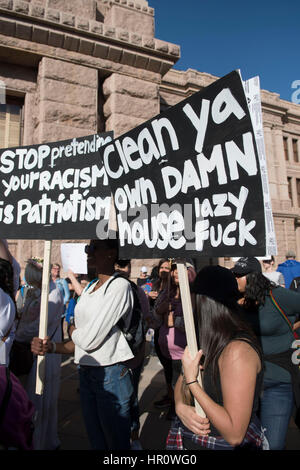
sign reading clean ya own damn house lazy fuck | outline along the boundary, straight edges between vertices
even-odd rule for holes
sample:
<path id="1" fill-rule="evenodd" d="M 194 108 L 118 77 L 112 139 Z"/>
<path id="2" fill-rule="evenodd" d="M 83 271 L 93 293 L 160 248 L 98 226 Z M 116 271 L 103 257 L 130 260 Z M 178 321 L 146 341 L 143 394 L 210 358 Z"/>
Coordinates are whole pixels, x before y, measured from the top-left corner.
<path id="1" fill-rule="evenodd" d="M 216 256 L 266 255 L 266 229 L 261 175 L 255 137 L 242 81 L 239 72 L 232 72 L 206 88 L 99 149 L 114 197 L 120 241 L 121 256 L 127 258 L 178 257 L 186 257 L 198 255 Z"/>

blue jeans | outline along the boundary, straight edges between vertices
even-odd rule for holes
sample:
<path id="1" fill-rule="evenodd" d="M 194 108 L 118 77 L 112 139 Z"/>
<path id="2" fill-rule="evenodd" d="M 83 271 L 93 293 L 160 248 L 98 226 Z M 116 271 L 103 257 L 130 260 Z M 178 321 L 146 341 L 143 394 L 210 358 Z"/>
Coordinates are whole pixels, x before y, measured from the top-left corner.
<path id="1" fill-rule="evenodd" d="M 115 364 L 111 366 L 99 367 L 80 366 L 79 372 L 80 382 L 80 394 L 82 410 L 86 428 L 89 440 L 93 449 L 102 450 L 130 450 L 131 420 L 131 406 L 134 395 L 131 375 L 128 367 L 122 364 Z"/>
<path id="2" fill-rule="evenodd" d="M 132 379 L 134 391 L 134 397 L 132 403 L 131 413 L 132 421 L 131 427 L 132 431 L 138 431 L 140 427 L 139 412 L 138 390 L 139 383 L 140 377 L 143 367 L 143 360 L 140 365 L 139 365 L 135 368 L 131 370 L 132 374 Z"/>
<path id="3" fill-rule="evenodd" d="M 291 383 L 276 382 L 268 380 L 264 380 L 264 389 L 260 404 L 260 418 L 262 427 L 266 429 L 265 434 L 270 446 L 270 450 L 283 450 L 285 446 L 286 437 L 289 424 L 292 414 L 294 403 L 293 392 Z"/>

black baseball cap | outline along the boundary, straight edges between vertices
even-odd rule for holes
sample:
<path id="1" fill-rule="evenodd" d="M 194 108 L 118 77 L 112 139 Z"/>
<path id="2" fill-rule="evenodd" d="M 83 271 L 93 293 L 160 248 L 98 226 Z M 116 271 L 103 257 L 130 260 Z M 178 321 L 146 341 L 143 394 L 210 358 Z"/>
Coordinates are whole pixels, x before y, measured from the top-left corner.
<path id="1" fill-rule="evenodd" d="M 241 257 L 235 264 L 233 268 L 231 268 L 232 273 L 236 276 L 244 276 L 250 273 L 257 272 L 262 272 L 262 270 L 260 262 L 254 257 Z"/>
<path id="2" fill-rule="evenodd" d="M 235 306 L 237 301 L 241 296 L 236 279 L 230 269 L 217 265 L 210 265 L 202 268 L 197 275 L 191 289 L 193 293 L 200 295 L 204 295 L 213 299 L 216 301 L 229 307 Z"/>

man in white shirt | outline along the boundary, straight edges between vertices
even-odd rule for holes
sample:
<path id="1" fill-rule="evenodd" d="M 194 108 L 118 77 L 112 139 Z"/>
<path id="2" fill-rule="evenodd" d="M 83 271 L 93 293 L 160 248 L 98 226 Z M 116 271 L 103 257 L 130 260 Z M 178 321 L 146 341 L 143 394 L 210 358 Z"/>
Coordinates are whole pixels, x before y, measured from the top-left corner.
<path id="1" fill-rule="evenodd" d="M 133 305 L 133 295 L 130 285 L 127 280 L 120 277 L 114 279 L 114 265 L 118 258 L 118 246 L 116 240 L 92 240 L 87 247 L 88 261 L 89 267 L 95 268 L 98 274 L 96 282 L 90 285 L 81 295 L 75 309 L 75 324 L 70 327 L 68 332 L 73 340 L 66 343 L 54 343 L 33 338 L 32 351 L 40 355 L 46 352 L 55 352 L 65 354 L 75 351 L 75 363 L 79 364 L 80 390 L 82 410 L 89 439 L 93 449 L 102 450 L 130 450 L 131 420 L 131 404 L 134 397 L 132 381 L 129 367 L 123 362 L 133 358 L 131 350 L 123 334 L 117 324 L 121 317 L 125 320 L 125 326 L 130 322 Z"/>

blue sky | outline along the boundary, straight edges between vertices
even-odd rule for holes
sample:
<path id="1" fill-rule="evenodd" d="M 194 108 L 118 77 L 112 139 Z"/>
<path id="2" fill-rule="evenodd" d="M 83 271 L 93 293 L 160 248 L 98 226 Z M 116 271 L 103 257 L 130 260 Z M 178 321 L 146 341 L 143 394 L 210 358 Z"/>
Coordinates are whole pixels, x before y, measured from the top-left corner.
<path id="1" fill-rule="evenodd" d="M 279 93 L 281 98 L 290 101 L 293 90 L 291 86 L 293 81 L 300 80 L 300 0 L 251 0 L 247 1 L 237 0 L 148 0 L 148 4 L 155 9 L 155 37 L 173 43 L 178 44 L 181 48 L 181 58 L 175 65 L 175 69 L 184 70 L 190 68 L 221 77 L 236 69 L 241 69 L 243 80 L 259 75 L 262 89 Z"/>

